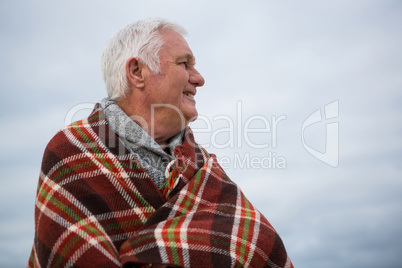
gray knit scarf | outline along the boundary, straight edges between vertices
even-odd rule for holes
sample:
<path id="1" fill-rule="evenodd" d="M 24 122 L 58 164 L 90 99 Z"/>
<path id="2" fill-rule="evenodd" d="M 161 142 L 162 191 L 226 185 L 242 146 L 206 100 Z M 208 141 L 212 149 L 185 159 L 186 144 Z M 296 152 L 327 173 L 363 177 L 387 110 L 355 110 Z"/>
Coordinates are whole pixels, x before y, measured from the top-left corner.
<path id="1" fill-rule="evenodd" d="M 130 151 L 138 161 L 158 187 L 158 188 L 162 186 L 166 180 L 165 175 L 165 170 L 168 163 L 174 160 L 173 153 L 174 149 L 177 145 L 181 145 L 183 141 L 184 131 L 182 131 L 171 138 L 167 142 L 167 150 L 170 154 L 166 153 L 153 139 L 137 124 L 125 114 L 121 108 L 117 105 L 115 101 L 106 98 L 101 101 L 101 105 L 103 109 L 106 119 L 114 133 L 119 137 L 122 142 Z"/>

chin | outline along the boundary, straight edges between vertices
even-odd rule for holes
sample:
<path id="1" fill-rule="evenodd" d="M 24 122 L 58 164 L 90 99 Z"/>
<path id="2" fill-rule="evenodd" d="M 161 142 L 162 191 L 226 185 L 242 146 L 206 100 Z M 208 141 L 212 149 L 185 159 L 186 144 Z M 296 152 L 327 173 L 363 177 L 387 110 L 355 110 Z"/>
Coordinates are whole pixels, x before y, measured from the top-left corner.
<path id="1" fill-rule="evenodd" d="M 186 126 L 187 124 L 188 126 L 188 123 L 195 121 L 197 119 L 198 115 L 197 111 L 196 110 L 190 113 L 184 113 L 185 118 L 187 122 Z"/>

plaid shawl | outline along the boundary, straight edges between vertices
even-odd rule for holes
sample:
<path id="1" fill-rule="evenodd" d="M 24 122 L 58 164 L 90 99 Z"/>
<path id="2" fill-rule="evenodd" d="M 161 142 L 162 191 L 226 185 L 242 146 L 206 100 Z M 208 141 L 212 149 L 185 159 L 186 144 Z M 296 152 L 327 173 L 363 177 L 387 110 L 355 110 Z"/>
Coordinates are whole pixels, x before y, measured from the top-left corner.
<path id="1" fill-rule="evenodd" d="M 33 249 L 27 267 L 144 267 L 151 263 L 162 263 L 180 267 L 293 267 L 279 236 L 264 216 L 252 206 L 235 183 L 230 180 L 217 162 L 216 157 L 209 154 L 195 142 L 191 130 L 187 129 L 183 145 L 176 147 L 174 152 L 176 159 L 174 171 L 176 184 L 165 198 L 147 174 L 108 126 L 101 108 L 98 103 L 94 110 L 87 119 L 74 123 L 59 131 L 49 143 L 45 151 L 38 186 L 35 210 L 35 233 Z"/>

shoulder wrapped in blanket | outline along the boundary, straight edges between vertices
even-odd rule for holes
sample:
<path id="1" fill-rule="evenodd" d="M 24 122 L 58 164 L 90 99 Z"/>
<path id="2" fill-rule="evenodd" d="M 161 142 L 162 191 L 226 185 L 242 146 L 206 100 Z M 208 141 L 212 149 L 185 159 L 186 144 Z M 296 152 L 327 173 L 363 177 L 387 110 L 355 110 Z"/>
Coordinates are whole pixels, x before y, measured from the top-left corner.
<path id="1" fill-rule="evenodd" d="M 148 267 L 148 264 L 160 263 L 175 267 L 293 267 L 280 238 L 272 226 L 262 214 L 252 206 L 236 184 L 230 180 L 217 162 L 215 156 L 209 154 L 195 142 L 191 130 L 187 128 L 184 144 L 175 148 L 175 177 L 176 185 L 166 198 L 130 153 L 111 130 L 106 121 L 100 105 L 96 105 L 94 110 L 88 118 L 65 127 L 50 142 L 45 151 L 38 186 L 35 210 L 35 233 L 34 244 L 28 264 L 29 267 Z"/>

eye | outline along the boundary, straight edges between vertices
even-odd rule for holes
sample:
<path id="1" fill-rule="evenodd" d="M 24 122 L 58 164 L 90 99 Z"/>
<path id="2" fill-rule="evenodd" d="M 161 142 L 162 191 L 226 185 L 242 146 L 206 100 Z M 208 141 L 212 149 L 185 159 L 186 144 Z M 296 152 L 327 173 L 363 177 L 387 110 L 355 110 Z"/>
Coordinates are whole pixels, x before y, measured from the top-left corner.
<path id="1" fill-rule="evenodd" d="M 186 70 L 188 67 L 188 63 L 186 62 L 180 62 L 179 65 L 182 65 Z"/>

